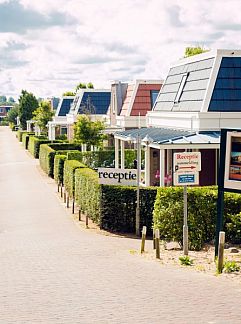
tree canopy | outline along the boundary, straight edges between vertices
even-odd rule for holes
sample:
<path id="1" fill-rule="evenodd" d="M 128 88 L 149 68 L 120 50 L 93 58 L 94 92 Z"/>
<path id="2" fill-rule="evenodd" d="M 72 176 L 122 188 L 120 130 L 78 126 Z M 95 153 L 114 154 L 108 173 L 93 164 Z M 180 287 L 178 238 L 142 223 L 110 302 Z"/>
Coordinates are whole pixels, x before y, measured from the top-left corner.
<path id="1" fill-rule="evenodd" d="M 71 91 L 68 91 L 64 92 L 62 96 L 75 96 L 76 93 Z"/>
<path id="2" fill-rule="evenodd" d="M 91 121 L 90 117 L 87 115 L 80 115 L 77 120 L 77 121 L 74 126 L 74 142 L 78 143 L 79 144 L 87 144 L 87 146 L 93 145 L 94 146 L 100 147 L 101 146 L 103 141 L 106 137 L 102 132 L 105 128 L 104 123 L 100 121 Z"/>
<path id="3" fill-rule="evenodd" d="M 204 48 L 200 46 L 195 46 L 197 47 L 186 47 L 185 52 L 185 56 L 183 57 L 188 57 L 203 53 L 210 51 L 206 49 L 204 49 Z"/>
<path id="4" fill-rule="evenodd" d="M 19 113 L 19 109 L 18 105 L 15 105 L 14 107 L 9 110 L 7 114 L 7 118 L 8 122 L 13 124 L 16 125 L 17 123 L 17 117 Z"/>
<path id="5" fill-rule="evenodd" d="M 19 115 L 21 127 L 24 129 L 26 129 L 26 125 L 27 125 L 26 121 L 32 119 L 33 113 L 39 105 L 37 100 L 35 96 L 31 93 L 27 92 L 26 90 L 22 90 L 21 94 L 19 98 Z"/>
<path id="6" fill-rule="evenodd" d="M 51 121 L 54 114 L 54 112 L 51 108 L 51 106 L 50 102 L 46 101 L 42 101 L 40 104 L 40 105 L 33 113 L 33 118 L 38 126 L 39 126 L 41 132 L 47 131 L 47 125 L 48 121 Z"/>

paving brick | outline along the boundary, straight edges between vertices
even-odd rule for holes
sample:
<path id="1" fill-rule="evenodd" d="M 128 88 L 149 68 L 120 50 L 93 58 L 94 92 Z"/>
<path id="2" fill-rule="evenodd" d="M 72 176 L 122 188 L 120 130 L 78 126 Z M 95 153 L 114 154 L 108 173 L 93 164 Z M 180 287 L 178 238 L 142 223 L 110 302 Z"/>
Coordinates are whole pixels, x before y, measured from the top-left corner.
<path id="1" fill-rule="evenodd" d="M 100 235 L 78 227 L 59 199 L 52 181 L 39 172 L 38 161 L 33 159 L 22 147 L 8 128 L 0 127 L 0 324 L 52 324 L 125 323 L 178 323 L 183 324 L 203 323 L 224 324 L 241 324 L 241 287 L 226 279 L 170 266 L 166 266 L 128 252 L 139 248 L 140 244 L 139 240 Z"/>

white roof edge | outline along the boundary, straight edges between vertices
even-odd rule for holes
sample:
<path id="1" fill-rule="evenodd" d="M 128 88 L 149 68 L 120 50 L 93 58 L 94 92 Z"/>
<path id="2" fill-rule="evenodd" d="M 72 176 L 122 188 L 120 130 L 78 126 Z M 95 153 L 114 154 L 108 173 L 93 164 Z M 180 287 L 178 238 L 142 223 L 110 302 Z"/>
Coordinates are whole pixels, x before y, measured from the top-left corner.
<path id="1" fill-rule="evenodd" d="M 76 94 L 76 95 L 80 94 L 84 92 L 111 92 L 111 89 L 93 89 L 85 88 L 83 89 L 79 89 Z"/>
<path id="2" fill-rule="evenodd" d="M 61 100 L 62 99 L 74 99 L 76 97 L 74 96 L 63 96 L 59 99 Z"/>
<path id="3" fill-rule="evenodd" d="M 183 58 L 171 64 L 171 67 L 173 67 L 195 62 L 211 58 L 218 56 L 238 57 L 240 57 L 241 55 L 241 50 L 223 49 L 214 49 L 216 50 L 211 50 L 207 52 L 195 55 L 185 58 Z"/>

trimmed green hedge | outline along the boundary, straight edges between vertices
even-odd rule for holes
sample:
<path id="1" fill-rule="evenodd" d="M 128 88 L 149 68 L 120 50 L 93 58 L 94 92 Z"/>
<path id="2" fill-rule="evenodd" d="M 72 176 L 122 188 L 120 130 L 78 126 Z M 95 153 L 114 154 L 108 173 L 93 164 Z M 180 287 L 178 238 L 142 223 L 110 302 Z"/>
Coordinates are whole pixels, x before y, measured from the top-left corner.
<path id="1" fill-rule="evenodd" d="M 34 132 L 30 132 L 28 133 L 23 133 L 22 136 L 22 143 L 25 149 L 28 149 L 29 138 L 30 136 L 34 136 L 35 134 Z"/>
<path id="2" fill-rule="evenodd" d="M 21 142 L 22 142 L 23 135 L 26 134 L 34 134 L 34 133 L 24 130 L 18 130 L 16 135 L 20 143 Z"/>
<path id="3" fill-rule="evenodd" d="M 76 145 L 72 145 L 67 143 L 49 143 L 47 144 L 42 144 L 40 145 L 39 156 L 40 165 L 43 170 L 47 173 L 47 175 L 53 178 L 54 176 L 54 158 L 57 153 L 63 155 L 72 154 L 66 159 L 76 159 L 73 157 L 78 157 L 78 155 L 79 151 L 72 149 L 77 147 Z"/>
<path id="4" fill-rule="evenodd" d="M 79 168 L 85 168 L 85 166 L 81 163 L 79 161 L 73 160 L 66 160 L 64 163 L 64 185 L 65 189 L 68 193 L 70 198 L 73 198 L 75 195 L 75 170 Z"/>
<path id="5" fill-rule="evenodd" d="M 96 172 L 88 168 L 78 168 L 75 173 L 75 199 L 81 211 L 83 212 L 91 219 L 96 223 L 101 225 L 100 223 L 101 219 L 100 215 L 101 193 L 101 188 L 98 182 L 98 176 Z"/>
<path id="6" fill-rule="evenodd" d="M 66 155 L 62 154 L 60 155 L 57 151 L 57 153 L 54 158 L 54 178 L 57 183 L 63 185 L 63 181 L 64 167 L 64 163 L 67 157 Z"/>
<path id="7" fill-rule="evenodd" d="M 217 211 L 217 188 L 203 187 L 197 188 L 188 188 L 188 218 L 189 240 L 189 248 L 195 250 L 200 250 L 205 242 L 207 243 L 213 240 L 215 236 L 216 219 Z M 177 187 L 170 187 L 166 188 L 158 188 L 156 200 L 153 215 L 154 227 L 160 229 L 161 238 L 168 240 L 173 240 L 178 242 L 182 246 L 183 224 L 183 188 Z M 227 193 L 225 196 L 225 221 L 224 230 L 226 233 L 226 240 L 230 242 L 236 242 L 241 239 L 241 195 Z"/>
<path id="8" fill-rule="evenodd" d="M 32 154 L 34 158 L 39 158 L 39 153 L 40 145 L 43 144 L 49 143 L 52 141 L 48 140 L 45 136 L 32 136 L 29 138 L 28 149 L 31 154 Z"/>
<path id="9" fill-rule="evenodd" d="M 78 160 L 79 160 L 87 166 L 93 169 L 100 167 L 114 167 L 115 153 L 116 152 L 112 149 L 113 150 L 109 150 L 93 151 L 81 152 L 80 156 Z M 125 168 L 133 168 L 133 162 L 137 157 L 137 155 L 136 150 L 129 149 L 125 149 Z M 144 153 L 142 150 L 142 159 L 144 159 Z"/>
<path id="10" fill-rule="evenodd" d="M 137 194 L 136 191 L 136 187 L 122 186 L 112 186 L 102 185 L 101 206 L 101 220 L 100 224 L 103 229 L 120 232 L 124 232 L 135 233 L 136 198 Z M 154 206 L 156 196 L 157 188 L 153 187 L 148 187 L 146 188 L 140 188 L 140 229 L 143 225 L 147 226 L 148 234 L 151 234 L 152 228 L 152 214 Z"/>
<path id="11" fill-rule="evenodd" d="M 72 151 L 68 151 L 67 156 L 67 160 L 75 160 L 80 161 L 81 159 L 81 155 L 82 153 L 78 151 L 74 150 Z"/>

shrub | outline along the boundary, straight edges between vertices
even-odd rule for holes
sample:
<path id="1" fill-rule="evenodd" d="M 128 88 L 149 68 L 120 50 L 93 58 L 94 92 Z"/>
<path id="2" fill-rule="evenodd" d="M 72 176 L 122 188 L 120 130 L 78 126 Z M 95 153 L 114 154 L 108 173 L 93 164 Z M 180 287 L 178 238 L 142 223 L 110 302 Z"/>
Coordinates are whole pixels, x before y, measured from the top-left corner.
<path id="1" fill-rule="evenodd" d="M 74 151 L 68 151 L 67 156 L 67 160 L 74 160 L 81 161 L 81 155 L 82 153 L 78 151 L 74 150 L 76 151 L 72 150 Z"/>
<path id="2" fill-rule="evenodd" d="M 108 230 L 120 232 L 124 232 L 135 233 L 136 197 L 136 187 L 122 186 L 112 186 L 102 185 L 101 206 L 101 219 L 100 224 L 101 228 Z M 155 200 L 157 188 L 151 187 L 147 188 L 140 188 L 140 228 L 144 225 L 147 226 L 147 231 L 149 235 L 151 233 L 152 225 L 152 214 Z"/>
<path id="3" fill-rule="evenodd" d="M 75 195 L 75 170 L 79 168 L 84 168 L 85 166 L 81 163 L 79 161 L 73 160 L 66 160 L 64 163 L 64 186 L 69 195 L 70 198 L 73 198 Z"/>
<path id="4" fill-rule="evenodd" d="M 31 134 L 33 133 L 25 130 L 18 130 L 16 135 L 20 143 L 21 142 L 22 142 L 23 133 L 24 134 Z"/>
<path id="5" fill-rule="evenodd" d="M 95 223 L 100 224 L 100 217 L 101 191 L 101 187 L 98 183 L 98 176 L 96 172 L 88 168 L 78 168 L 75 173 L 75 198 L 78 205 L 81 211 L 85 213 L 88 217 L 94 221 Z"/>
<path id="6" fill-rule="evenodd" d="M 223 271 L 227 273 L 238 272 L 240 271 L 240 266 L 234 261 L 226 261 L 224 264 Z"/>
<path id="7" fill-rule="evenodd" d="M 57 153 L 54 158 L 54 178 L 57 183 L 63 185 L 63 179 L 64 167 L 64 163 L 67 157 L 66 155 L 62 154 L 60 155 L 57 151 Z"/>
<path id="8" fill-rule="evenodd" d="M 189 240 L 189 248 L 195 250 L 199 250 L 202 248 L 203 244 L 212 241 L 215 235 L 217 208 L 217 187 L 199 187 L 197 188 L 188 188 L 188 218 Z M 182 246 L 183 226 L 183 188 L 179 187 L 169 187 L 167 188 L 158 188 L 153 217 L 154 227 L 160 229 L 161 238 L 167 240 L 173 240 L 178 242 Z M 234 194 L 225 194 L 225 214 L 224 231 L 227 232 L 227 240 L 232 241 L 237 238 L 241 230 L 240 214 L 241 206 L 241 195 Z"/>
<path id="9" fill-rule="evenodd" d="M 189 266 L 193 265 L 193 260 L 189 258 L 191 257 L 188 256 L 181 256 L 180 255 L 179 260 L 181 264 L 182 265 Z"/>
<path id="10" fill-rule="evenodd" d="M 39 153 L 40 145 L 43 144 L 49 143 L 52 141 L 48 140 L 45 136 L 32 136 L 29 138 L 28 149 L 31 154 L 32 154 L 34 158 L 39 158 Z"/>
<path id="11" fill-rule="evenodd" d="M 22 143 L 25 149 L 28 149 L 29 138 L 30 136 L 34 136 L 35 133 L 33 132 L 29 132 L 27 133 L 23 133 L 22 136 Z"/>

